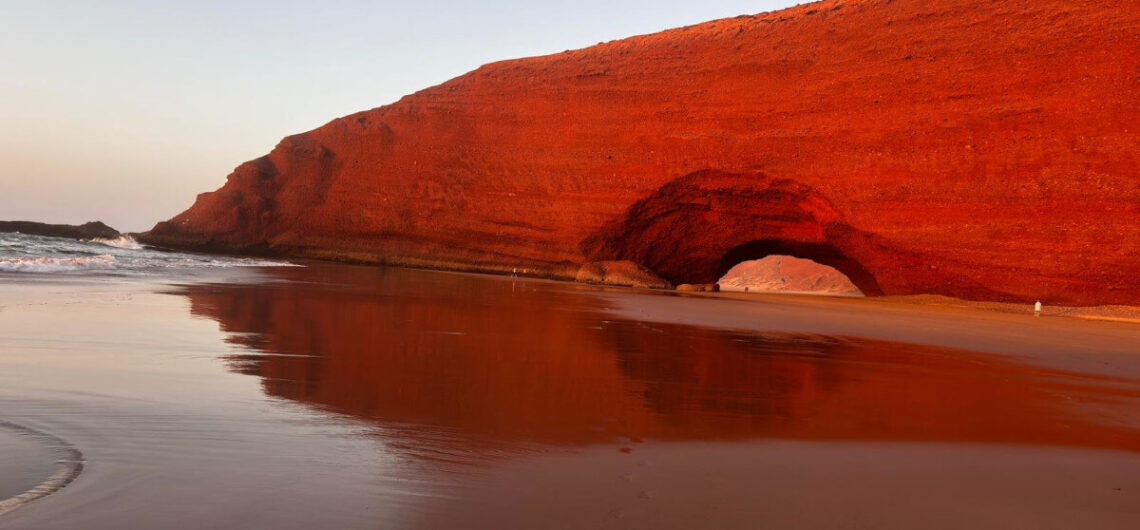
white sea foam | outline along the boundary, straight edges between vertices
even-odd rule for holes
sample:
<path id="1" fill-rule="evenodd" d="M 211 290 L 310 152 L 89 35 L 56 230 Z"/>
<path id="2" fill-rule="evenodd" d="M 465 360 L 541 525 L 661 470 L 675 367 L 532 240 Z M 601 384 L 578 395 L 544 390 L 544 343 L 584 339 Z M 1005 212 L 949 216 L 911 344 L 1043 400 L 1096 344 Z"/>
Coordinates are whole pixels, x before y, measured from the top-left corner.
<path id="1" fill-rule="evenodd" d="M 161 251 L 156 249 L 147 248 L 128 236 L 112 239 L 97 239 L 83 241 L 5 233 L 0 234 L 0 273 L 81 274 L 85 273 L 104 274 L 111 272 L 117 275 L 160 275 L 178 270 L 219 269 L 246 267 L 267 267 L 296 266 L 287 262 L 260 259 Z"/>
<path id="2" fill-rule="evenodd" d="M 91 270 L 105 270 L 114 268 L 116 259 L 113 255 L 106 254 L 93 256 L 73 257 L 48 257 L 44 256 L 26 257 L 16 257 L 12 258 L 0 257 L 0 271 L 15 272 L 57 272 Z"/>
<path id="3" fill-rule="evenodd" d="M 195 257 L 191 258 L 172 258 L 144 260 L 146 267 L 159 268 L 226 268 L 249 267 L 289 267 L 300 266 L 293 263 L 246 258 L 224 258 Z"/>
<path id="4" fill-rule="evenodd" d="M 93 239 L 92 242 L 123 249 L 134 250 L 138 250 L 143 248 L 143 246 L 133 238 L 127 235 L 123 235 L 115 239 L 97 238 Z"/>

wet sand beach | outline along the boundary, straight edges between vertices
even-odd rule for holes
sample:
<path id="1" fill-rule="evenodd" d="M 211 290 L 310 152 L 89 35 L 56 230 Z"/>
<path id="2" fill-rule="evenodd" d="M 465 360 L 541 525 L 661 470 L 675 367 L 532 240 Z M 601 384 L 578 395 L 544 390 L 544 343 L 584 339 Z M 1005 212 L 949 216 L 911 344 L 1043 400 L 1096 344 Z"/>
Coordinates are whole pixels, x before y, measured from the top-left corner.
<path id="1" fill-rule="evenodd" d="M 39 441 L 29 436 L 25 432 L 0 424 L 0 455 L 5 456 L 0 462 L 0 501 L 25 493 L 50 477 L 56 470 L 56 455 Z"/>
<path id="2" fill-rule="evenodd" d="M 874 298 L 831 297 L 788 294 L 762 294 L 714 293 L 684 294 L 654 299 L 614 292 L 601 295 L 612 302 L 607 308 L 626 318 L 668 323 L 678 323 L 711 328 L 755 331 L 785 331 L 844 336 L 858 336 L 898 342 L 934 345 L 1011 356 L 1031 362 L 1092 372 L 1140 378 L 1140 364 L 1134 359 L 1140 355 L 1140 323 L 1131 322 L 1121 311 L 1099 313 L 1079 308 L 1052 308 L 1041 316 L 1034 316 L 1031 306 L 960 301 L 938 297 Z M 1088 313 L 1099 318 L 1083 318 Z"/>
<path id="3" fill-rule="evenodd" d="M 1135 494 L 1140 486 L 1140 454 L 978 445 L 860 443 L 771 440 L 746 443 L 653 444 L 629 454 L 595 447 L 576 453 L 523 458 L 495 468 L 462 501 L 441 503 L 442 509 L 428 516 L 424 527 L 452 527 L 459 521 L 472 528 L 599 528 L 679 529 L 704 528 L 783 528 L 1070 529 L 1074 528 L 1129 529 L 1140 523 Z"/>
<path id="4" fill-rule="evenodd" d="M 0 419 L 54 435 L 82 451 L 86 466 L 73 483 L 53 494 L 0 516 L 0 528 L 230 528 L 234 527 L 335 528 L 1135 528 L 1140 520 L 1140 326 L 867 300 L 758 295 L 693 296 L 477 275 L 312 263 L 305 267 L 229 269 L 191 276 L 0 277 Z M 14 446 L 0 445 L 4 462 L 17 460 Z"/>
<path id="5" fill-rule="evenodd" d="M 13 510 L 57 492 L 68 485 L 82 473 L 84 462 L 82 453 L 68 442 L 52 435 L 10 422 L 0 421 L 0 499 L 0 515 Z"/>

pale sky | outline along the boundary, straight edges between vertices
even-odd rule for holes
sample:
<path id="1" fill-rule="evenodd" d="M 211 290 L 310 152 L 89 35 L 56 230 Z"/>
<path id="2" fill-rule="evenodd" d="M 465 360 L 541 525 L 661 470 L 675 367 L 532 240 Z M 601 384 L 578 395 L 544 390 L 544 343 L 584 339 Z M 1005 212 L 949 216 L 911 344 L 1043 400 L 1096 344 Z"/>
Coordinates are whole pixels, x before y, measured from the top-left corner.
<path id="1" fill-rule="evenodd" d="M 787 0 L 597 0 L 373 1 L 243 1 L 239 0 L 127 1 L 0 0 L 0 219 L 70 223 L 101 220 L 123 231 L 141 231 L 186 209 L 198 193 L 217 189 L 236 165 L 267 153 L 283 137 L 312 129 L 340 116 L 386 104 L 496 60 L 554 53 L 606 41 L 725 17 L 769 11 L 800 3 Z"/>

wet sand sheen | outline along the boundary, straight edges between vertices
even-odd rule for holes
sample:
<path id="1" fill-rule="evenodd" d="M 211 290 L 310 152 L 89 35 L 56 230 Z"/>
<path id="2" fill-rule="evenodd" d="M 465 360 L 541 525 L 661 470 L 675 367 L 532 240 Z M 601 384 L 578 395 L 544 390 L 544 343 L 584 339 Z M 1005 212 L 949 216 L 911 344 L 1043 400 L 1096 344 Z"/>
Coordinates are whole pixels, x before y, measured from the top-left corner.
<path id="1" fill-rule="evenodd" d="M 83 470 L 83 455 L 68 442 L 48 434 L 13 423 L 0 421 L 0 515 L 57 492 L 75 480 Z"/>
<path id="2" fill-rule="evenodd" d="M 949 529 L 976 528 L 1058 530 L 1084 528 L 1129 530 L 1140 526 L 1140 454 L 1010 446 L 782 441 L 759 441 L 747 443 L 670 443 L 642 445 L 629 454 L 604 448 L 523 458 L 494 467 L 459 500 L 442 502 L 418 524 L 424 528 L 495 528 L 508 529 L 561 528 L 686 530 L 696 528 L 734 529 L 775 528 L 814 529 L 856 528 Z"/>
<path id="3" fill-rule="evenodd" d="M 1140 450 L 1137 378 L 1037 366 L 1022 358 L 920 344 L 930 323 L 866 311 L 858 314 L 842 304 L 827 311 L 802 300 L 726 308 L 714 301 L 625 292 L 598 294 L 572 286 L 463 275 L 438 275 L 429 283 L 417 281 L 413 270 L 361 274 L 348 290 L 298 281 L 272 285 L 200 286 L 179 291 L 190 299 L 192 313 L 218 320 L 234 341 L 249 346 L 255 353 L 229 357 L 234 370 L 262 377 L 266 393 L 381 422 L 446 429 L 459 435 L 458 446 L 435 450 L 460 452 L 485 444 L 504 446 L 527 443 L 583 445 L 635 438 L 665 440 L 735 440 L 762 437 L 865 440 L 914 440 L 1065 445 Z M 676 323 L 688 318 L 713 319 L 750 312 L 765 311 L 762 330 L 719 330 Z M 819 334 L 808 327 L 830 325 L 837 313 L 849 319 L 845 334 Z M 897 336 L 906 333 L 910 344 L 855 337 L 860 325 L 870 336 L 888 329 Z M 943 328 L 962 330 L 967 324 L 943 314 Z M 636 311 L 641 306 L 666 312 L 674 322 L 656 322 L 662 315 Z M 284 276 L 308 277 L 313 271 L 285 271 Z"/>
<path id="4" fill-rule="evenodd" d="M 28 491 L 44 481 L 54 473 L 56 469 L 54 454 L 37 441 L 30 438 L 24 433 L 7 428 L 0 422 L 0 506 L 3 506 L 4 501 Z"/>
<path id="5" fill-rule="evenodd" d="M 938 521 L 976 521 L 975 528 L 1008 528 L 1011 521 L 1074 521 L 1056 510 L 1084 514 L 1102 527 L 1135 522 L 1140 448 L 1140 359 L 1126 351 L 1140 328 L 1111 322 L 1048 331 L 1041 318 L 987 323 L 975 313 L 887 308 L 855 301 L 760 297 L 749 301 L 713 300 L 473 275 L 316 264 L 307 268 L 265 270 L 258 278 L 219 278 L 208 283 L 3 286 L 15 304 L 0 312 L 0 412 L 70 439 L 87 453 L 92 468 L 64 491 L 0 518 L 0 528 L 48 527 L 213 526 L 460 528 L 596 527 L 691 528 L 706 520 L 718 528 L 792 525 L 911 528 L 922 511 L 954 514 Z M 63 337 L 46 315 L 72 323 Z M 962 495 L 975 486 L 988 494 Z"/>

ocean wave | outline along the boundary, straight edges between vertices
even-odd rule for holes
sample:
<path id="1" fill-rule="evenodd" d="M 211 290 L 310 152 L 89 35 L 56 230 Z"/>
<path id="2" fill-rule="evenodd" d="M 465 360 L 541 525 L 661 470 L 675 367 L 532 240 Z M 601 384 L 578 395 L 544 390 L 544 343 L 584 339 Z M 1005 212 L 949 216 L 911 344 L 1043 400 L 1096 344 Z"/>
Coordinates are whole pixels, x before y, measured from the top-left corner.
<path id="1" fill-rule="evenodd" d="M 146 266 L 157 268 L 227 268 L 250 267 L 294 267 L 299 265 L 286 262 L 262 260 L 251 258 L 170 258 L 150 260 L 146 260 Z"/>
<path id="2" fill-rule="evenodd" d="M 91 242 L 118 248 L 132 250 L 138 250 L 144 248 L 141 244 L 133 238 L 127 235 L 123 235 L 115 239 L 98 238 L 92 239 Z"/>
<path id="3" fill-rule="evenodd" d="M 89 270 L 102 270 L 115 268 L 116 257 L 108 254 L 101 255 L 76 257 L 48 257 L 44 256 L 26 257 L 0 257 L 0 271 L 13 272 L 59 272 Z"/>
<path id="4" fill-rule="evenodd" d="M 272 261 L 249 258 L 236 258 L 227 260 L 219 260 L 213 259 L 208 261 L 208 266 L 228 268 L 231 267 L 301 267 L 301 265 L 280 261 Z"/>
<path id="5" fill-rule="evenodd" d="M 163 251 L 145 247 L 129 236 L 112 239 L 72 240 L 0 233 L 0 241 L 8 243 L 0 248 L 0 273 L 79 274 L 89 273 L 94 274 L 136 275 L 151 276 L 184 271 L 249 267 L 269 267 L 298 266 L 289 262 L 247 257 L 226 256 Z"/>

